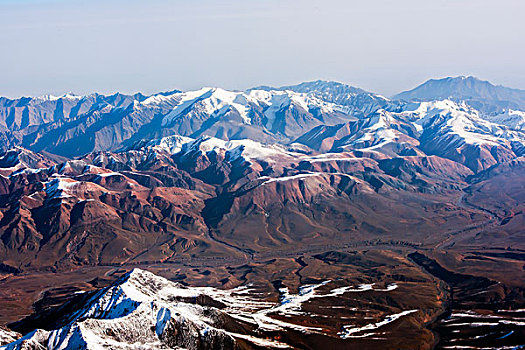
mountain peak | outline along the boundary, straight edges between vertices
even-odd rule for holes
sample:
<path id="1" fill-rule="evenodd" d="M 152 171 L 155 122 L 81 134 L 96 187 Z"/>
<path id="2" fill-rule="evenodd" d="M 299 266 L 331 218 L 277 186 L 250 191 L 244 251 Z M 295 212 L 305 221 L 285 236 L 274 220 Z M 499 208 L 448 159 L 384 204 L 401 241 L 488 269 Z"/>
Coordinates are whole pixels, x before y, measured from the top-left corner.
<path id="1" fill-rule="evenodd" d="M 307 81 L 292 85 L 286 85 L 278 87 L 272 86 L 263 85 L 248 89 L 248 91 L 254 90 L 258 90 L 273 91 L 271 90 L 279 91 L 290 90 L 296 92 L 302 93 L 317 92 L 328 92 L 330 91 L 337 92 L 343 91 L 355 93 L 367 93 L 367 91 L 341 82 L 335 81 L 325 80 L 317 79 L 319 80 Z"/>
<path id="2" fill-rule="evenodd" d="M 428 81 L 423 84 L 425 84 L 429 82 L 436 82 L 444 84 L 450 84 L 450 86 L 465 84 L 487 84 L 492 86 L 496 86 L 490 82 L 471 75 L 460 75 L 458 76 L 454 76 L 442 78 L 435 79 L 431 79 L 427 80 Z"/>
<path id="3" fill-rule="evenodd" d="M 430 79 L 413 89 L 397 94 L 392 98 L 403 100 L 427 101 L 449 99 L 456 101 L 465 101 L 472 106 L 486 112 L 492 112 L 507 108 L 517 109 L 521 109 L 525 108 L 525 90 L 515 89 L 493 84 L 489 81 L 483 80 L 473 76 L 457 76 L 437 79 Z"/>
<path id="4" fill-rule="evenodd" d="M 157 277 L 152 273 L 148 271 L 138 268 L 134 268 L 128 272 L 124 275 L 124 279 L 129 280 L 141 279 L 144 277 Z"/>
<path id="5" fill-rule="evenodd" d="M 477 81 L 482 81 L 482 80 L 474 76 L 470 75 L 458 75 L 460 76 L 455 76 L 447 77 L 439 79 L 430 79 L 433 80 L 457 80 L 462 81 L 466 80 Z"/>
<path id="6" fill-rule="evenodd" d="M 277 89 L 282 90 L 290 90 L 298 92 L 306 93 L 310 92 L 327 93 L 339 93 L 343 92 L 355 94 L 367 93 L 365 90 L 343 83 L 335 81 L 319 80 L 315 80 L 313 81 L 309 81 L 294 85 L 284 86 Z"/>

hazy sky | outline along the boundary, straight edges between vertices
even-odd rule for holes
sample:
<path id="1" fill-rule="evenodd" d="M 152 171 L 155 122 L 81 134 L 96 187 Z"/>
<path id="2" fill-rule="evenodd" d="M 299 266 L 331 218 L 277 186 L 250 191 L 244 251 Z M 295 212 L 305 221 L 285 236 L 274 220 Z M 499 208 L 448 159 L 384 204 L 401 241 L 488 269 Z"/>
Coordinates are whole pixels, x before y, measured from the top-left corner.
<path id="1" fill-rule="evenodd" d="M 340 0 L 240 0 L 222 1 L 200 0 L 0 0 L 0 95 L 14 97 L 23 95 L 60 94 L 70 91 L 81 95 L 95 91 L 106 93 L 118 91 L 151 93 L 171 89 L 193 89 L 203 86 L 219 86 L 231 89 L 243 89 L 258 85 L 286 85 L 314 79 L 337 80 L 387 95 L 411 88 L 429 78 L 453 75 L 474 75 L 498 84 L 525 89 L 525 0 Z"/>

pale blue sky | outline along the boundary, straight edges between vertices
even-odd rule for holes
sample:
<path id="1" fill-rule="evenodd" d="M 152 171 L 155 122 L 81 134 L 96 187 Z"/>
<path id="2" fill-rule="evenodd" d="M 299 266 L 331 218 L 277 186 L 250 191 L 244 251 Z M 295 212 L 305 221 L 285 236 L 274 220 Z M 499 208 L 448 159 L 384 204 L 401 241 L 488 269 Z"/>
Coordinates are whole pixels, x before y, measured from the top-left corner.
<path id="1" fill-rule="evenodd" d="M 219 86 L 231 89 L 243 89 L 258 85 L 286 85 L 314 79 L 337 80 L 387 95 L 411 88 L 428 78 L 452 75 L 474 75 L 498 84 L 525 89 L 525 0 L 322 0 L 239 0 L 221 1 L 199 0 L 16 0 L 0 0 L 0 68 L 0 95 L 14 97 L 22 95 L 61 94 L 69 91 L 80 94 L 94 92 L 111 93 L 117 91 L 150 93 L 171 89 L 192 89 L 204 86 Z"/>

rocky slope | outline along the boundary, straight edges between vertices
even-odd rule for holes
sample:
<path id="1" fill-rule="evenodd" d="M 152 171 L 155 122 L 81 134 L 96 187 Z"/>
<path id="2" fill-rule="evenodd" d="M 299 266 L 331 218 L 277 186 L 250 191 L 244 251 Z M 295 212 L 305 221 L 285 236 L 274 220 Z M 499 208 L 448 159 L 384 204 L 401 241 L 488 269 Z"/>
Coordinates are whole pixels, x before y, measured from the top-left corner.
<path id="1" fill-rule="evenodd" d="M 265 145 L 249 140 L 226 141 L 208 137 L 193 139 L 175 136 L 138 144 L 123 152 L 96 152 L 77 159 L 63 162 L 45 158 L 34 164 L 48 167 L 26 168 L 19 162 L 3 171 L 0 199 L 0 226 L 2 231 L 0 247 L 4 269 L 23 270 L 29 268 L 91 264 L 112 264 L 177 260 L 194 256 L 234 256 L 242 258 L 277 247 L 331 244 L 335 242 L 368 239 L 430 241 L 438 239 L 444 225 L 452 228 L 485 219 L 486 213 L 454 204 L 454 198 L 460 195 L 473 171 L 459 163 L 435 156 L 418 155 L 393 157 L 373 151 L 330 153 L 318 153 L 276 144 Z M 32 152 L 19 149 L 19 159 Z M 426 236 L 422 237 L 414 227 L 424 228 Z"/>

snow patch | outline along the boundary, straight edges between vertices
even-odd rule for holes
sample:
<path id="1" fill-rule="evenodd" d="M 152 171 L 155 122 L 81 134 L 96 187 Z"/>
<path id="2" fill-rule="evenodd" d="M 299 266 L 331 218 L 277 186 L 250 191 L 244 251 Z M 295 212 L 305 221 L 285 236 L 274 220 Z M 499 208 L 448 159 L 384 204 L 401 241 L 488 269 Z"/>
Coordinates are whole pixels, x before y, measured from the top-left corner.
<path id="1" fill-rule="evenodd" d="M 372 330 L 377 329 L 397 320 L 398 319 L 404 316 L 417 312 L 419 310 L 413 309 L 415 310 L 411 310 L 403 311 L 399 313 L 390 315 L 381 321 L 375 323 L 371 323 L 364 326 L 359 327 L 355 327 L 350 325 L 343 326 L 343 331 L 339 333 L 339 334 L 342 339 L 346 339 L 358 337 L 364 337 L 364 334 L 358 335 L 355 333 L 360 333 L 364 331 L 368 331 Z M 374 335 L 374 333 L 366 333 L 366 336 Z"/>

